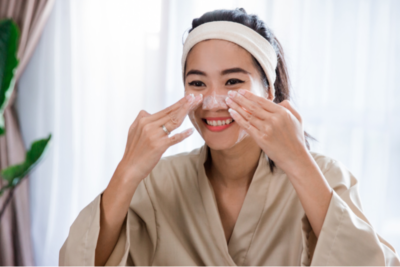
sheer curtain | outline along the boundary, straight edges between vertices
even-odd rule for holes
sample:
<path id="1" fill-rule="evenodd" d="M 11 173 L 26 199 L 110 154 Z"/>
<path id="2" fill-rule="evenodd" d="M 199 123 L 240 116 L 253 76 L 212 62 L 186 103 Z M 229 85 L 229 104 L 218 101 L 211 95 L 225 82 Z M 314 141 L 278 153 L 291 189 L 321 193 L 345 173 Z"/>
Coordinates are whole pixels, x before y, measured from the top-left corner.
<path id="1" fill-rule="evenodd" d="M 68 233 L 69 227 L 81 209 L 106 187 L 123 153 L 129 126 L 142 108 L 153 113 L 173 103 L 183 96 L 183 87 L 180 74 L 180 60 L 182 44 L 193 18 L 213 9 L 244 7 L 248 13 L 256 13 L 271 27 L 283 45 L 286 54 L 293 86 L 293 100 L 304 118 L 306 130 L 319 140 L 312 144 L 312 149 L 343 162 L 360 181 L 360 192 L 365 212 L 376 230 L 399 250 L 400 246 L 400 179 L 400 142 L 399 109 L 400 94 L 396 87 L 400 65 L 400 2 L 395 0 L 370 1 L 366 0 L 348 1 L 247 0 L 243 1 L 228 0 L 130 1 L 69 0 L 57 2 L 38 46 L 20 82 L 18 108 L 25 145 L 35 139 L 53 132 L 54 139 L 46 159 L 30 177 L 32 228 L 36 265 L 57 265 L 58 252 Z M 202 138 L 198 134 L 166 151 L 165 156 L 202 146 Z M 192 126 L 187 119 L 179 131 Z"/>

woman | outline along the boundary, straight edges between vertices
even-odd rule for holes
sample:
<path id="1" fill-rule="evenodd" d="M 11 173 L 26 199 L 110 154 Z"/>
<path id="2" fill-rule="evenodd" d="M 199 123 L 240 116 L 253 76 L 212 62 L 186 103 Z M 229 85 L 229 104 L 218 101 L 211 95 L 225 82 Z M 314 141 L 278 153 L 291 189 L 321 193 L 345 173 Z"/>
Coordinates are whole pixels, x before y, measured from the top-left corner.
<path id="1" fill-rule="evenodd" d="M 362 213 L 357 190 L 357 181 L 349 171 L 339 162 L 309 150 L 300 115 L 289 102 L 289 83 L 282 48 L 272 33 L 257 16 L 249 15 L 242 9 L 236 10 L 219 10 L 207 13 L 196 19 L 184 45 L 182 65 L 186 96 L 170 107 L 152 115 L 142 110 L 130 128 L 125 153 L 105 191 L 83 209 L 71 227 L 69 235 L 60 252 L 60 265 L 286 265 L 400 265 L 399 260 L 393 248 L 377 234 Z M 192 122 L 205 140 L 204 146 L 191 152 L 160 159 L 168 147 L 182 141 L 192 133 L 192 128 L 170 137 L 168 133 L 180 126 L 186 114 L 190 116 Z"/>

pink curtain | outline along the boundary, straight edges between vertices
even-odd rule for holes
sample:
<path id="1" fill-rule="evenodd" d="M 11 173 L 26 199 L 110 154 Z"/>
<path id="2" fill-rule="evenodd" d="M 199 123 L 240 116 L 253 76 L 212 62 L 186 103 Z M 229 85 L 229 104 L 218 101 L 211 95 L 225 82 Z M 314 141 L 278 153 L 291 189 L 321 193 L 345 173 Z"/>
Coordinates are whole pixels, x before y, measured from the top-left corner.
<path id="1" fill-rule="evenodd" d="M 11 201 L 0 222 L 0 265 L 34 265 L 33 253 L 30 228 L 29 197 L 28 179 L 25 179 L 15 190 Z M 38 42 L 46 21 L 49 16 L 55 0 L 0 0 L 0 19 L 9 18 L 13 19 L 18 25 L 20 30 L 20 38 L 18 52 L 18 57 L 20 62 L 16 72 L 16 78 L 17 84 Z M 0 168 L 2 169 L 8 166 L 22 162 L 25 158 L 25 149 L 19 127 L 17 115 L 13 106 L 18 90 L 14 90 L 9 104 L 4 113 L 6 130 L 5 136 L 0 137 Z M 0 206 L 3 205 L 8 193 L 6 192 L 0 199 Z M 0 179 L 0 186 L 2 182 Z"/>

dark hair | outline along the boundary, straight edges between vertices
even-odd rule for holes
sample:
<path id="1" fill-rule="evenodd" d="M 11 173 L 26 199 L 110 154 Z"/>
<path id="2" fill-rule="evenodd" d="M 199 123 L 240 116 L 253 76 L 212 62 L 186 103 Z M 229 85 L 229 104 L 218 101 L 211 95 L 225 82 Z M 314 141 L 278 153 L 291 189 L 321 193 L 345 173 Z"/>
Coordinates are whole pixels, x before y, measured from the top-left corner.
<path id="1" fill-rule="evenodd" d="M 192 28 L 188 31 L 190 32 L 197 27 L 207 22 L 220 21 L 229 21 L 239 23 L 252 29 L 268 40 L 274 49 L 277 55 L 278 61 L 276 69 L 276 80 L 274 84 L 275 88 L 275 97 L 274 102 L 279 103 L 285 100 L 289 100 L 291 96 L 290 91 L 290 81 L 282 47 L 280 43 L 273 33 L 257 15 L 247 14 L 243 8 L 232 10 L 217 10 L 205 13 L 201 17 L 193 19 L 192 24 Z M 258 61 L 252 56 L 255 65 L 261 76 L 263 84 L 268 86 L 268 81 L 265 73 Z M 306 132 L 304 132 L 306 145 L 310 151 L 309 139 L 317 140 Z M 272 173 L 276 164 L 270 159 L 269 160 L 269 165 Z"/>

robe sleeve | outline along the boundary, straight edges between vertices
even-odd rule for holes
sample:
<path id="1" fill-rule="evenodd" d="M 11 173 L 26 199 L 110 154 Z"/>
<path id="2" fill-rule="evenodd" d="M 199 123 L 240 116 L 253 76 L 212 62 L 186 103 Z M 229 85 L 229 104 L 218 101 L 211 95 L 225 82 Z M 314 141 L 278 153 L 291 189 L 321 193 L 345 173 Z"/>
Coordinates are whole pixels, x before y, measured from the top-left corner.
<path id="1" fill-rule="evenodd" d="M 331 165 L 324 174 L 325 177 L 334 190 L 326 216 L 323 224 L 319 238 L 317 239 L 306 216 L 302 218 L 302 233 L 303 249 L 301 257 L 301 265 L 308 265 L 319 266 L 326 265 L 336 266 L 343 265 L 351 265 L 400 266 L 400 260 L 393 247 L 381 237 L 376 232 L 363 213 L 358 191 L 358 183 L 356 179 L 346 168 L 342 163 L 332 160 Z"/>
<path id="2" fill-rule="evenodd" d="M 155 250 L 156 244 L 156 231 L 155 216 L 153 207 L 145 186 L 142 181 L 136 190 L 116 244 L 110 256 L 105 265 L 110 266 L 143 265 L 151 265 Z M 71 226 L 69 234 L 59 253 L 59 265 L 78 265 L 85 266 L 89 265 L 93 266 L 95 259 L 95 251 L 100 229 L 100 207 L 101 193 L 87 206 L 81 211 L 76 219 Z"/>

